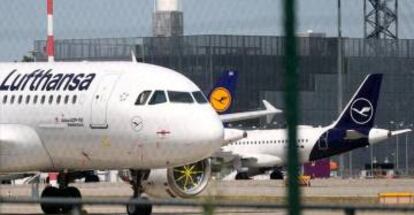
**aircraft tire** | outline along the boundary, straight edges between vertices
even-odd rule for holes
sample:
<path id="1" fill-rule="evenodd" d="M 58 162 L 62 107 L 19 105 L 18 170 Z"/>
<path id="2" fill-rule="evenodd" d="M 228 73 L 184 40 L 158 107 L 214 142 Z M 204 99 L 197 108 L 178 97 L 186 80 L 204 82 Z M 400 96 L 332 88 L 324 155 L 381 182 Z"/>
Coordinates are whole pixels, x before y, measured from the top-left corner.
<path id="1" fill-rule="evenodd" d="M 278 170 L 274 170 L 270 175 L 270 179 L 273 180 L 283 180 L 284 178 L 284 176 L 282 172 Z"/>
<path id="2" fill-rule="evenodd" d="M 87 175 L 85 178 L 85 183 L 96 183 L 100 181 L 98 176 L 96 175 Z"/>
<path id="3" fill-rule="evenodd" d="M 150 215 L 152 212 L 152 205 L 150 204 L 146 204 L 144 205 L 127 205 L 127 207 L 126 207 L 128 215 Z M 133 196 L 131 199 L 135 199 Z M 146 199 L 145 197 L 142 198 Z"/>
<path id="4" fill-rule="evenodd" d="M 249 178 L 247 172 L 240 172 L 236 174 L 235 179 L 238 180 L 249 180 L 252 178 Z"/>
<path id="5" fill-rule="evenodd" d="M 61 193 L 59 189 L 55 187 L 49 186 L 42 191 L 41 198 L 46 198 L 61 197 Z M 45 214 L 56 214 L 60 213 L 60 209 L 61 209 L 60 205 L 55 204 L 51 204 L 43 203 L 40 205 L 42 210 Z"/>
<path id="6" fill-rule="evenodd" d="M 80 192 L 78 188 L 74 187 L 67 187 L 59 191 L 62 192 L 62 196 L 68 198 L 80 198 L 82 197 Z M 61 209 L 63 214 L 65 214 L 71 211 L 74 206 L 72 205 L 62 205 Z"/>

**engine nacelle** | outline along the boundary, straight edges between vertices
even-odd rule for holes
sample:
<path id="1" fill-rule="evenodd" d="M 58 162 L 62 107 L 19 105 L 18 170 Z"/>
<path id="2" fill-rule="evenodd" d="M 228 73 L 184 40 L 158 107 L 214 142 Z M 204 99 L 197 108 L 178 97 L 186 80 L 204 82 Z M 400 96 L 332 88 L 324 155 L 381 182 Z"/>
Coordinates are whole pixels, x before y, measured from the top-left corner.
<path id="1" fill-rule="evenodd" d="M 391 137 L 392 136 L 392 132 L 388 130 L 382 129 L 380 129 L 374 128 L 370 130 L 368 140 L 369 138 L 369 144 L 375 144 L 383 141 Z"/>
<path id="2" fill-rule="evenodd" d="M 148 177 L 142 183 L 145 193 L 153 197 L 161 197 L 188 198 L 193 197 L 202 192 L 207 186 L 210 179 L 211 173 L 211 165 L 209 160 L 207 159 L 195 163 L 173 168 L 165 169 L 157 169 L 151 170 Z"/>

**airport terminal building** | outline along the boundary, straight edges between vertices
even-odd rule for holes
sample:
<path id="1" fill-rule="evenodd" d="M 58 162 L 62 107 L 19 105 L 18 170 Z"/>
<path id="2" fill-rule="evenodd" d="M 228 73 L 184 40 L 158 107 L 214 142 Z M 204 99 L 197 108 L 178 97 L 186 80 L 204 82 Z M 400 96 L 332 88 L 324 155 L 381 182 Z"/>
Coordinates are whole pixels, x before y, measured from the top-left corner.
<path id="1" fill-rule="evenodd" d="M 279 108 L 283 109 L 283 57 L 285 42 L 283 37 L 275 36 L 206 35 L 186 36 L 123 38 L 97 39 L 78 39 L 56 40 L 55 45 L 55 60 L 60 61 L 100 61 L 131 60 L 131 50 L 135 52 L 138 61 L 159 65 L 177 70 L 191 79 L 207 93 L 222 70 L 232 69 L 240 72 L 234 111 L 248 110 L 261 108 L 261 100 L 266 99 Z M 367 73 L 384 73 L 384 78 L 377 113 L 376 123 L 378 127 L 395 129 L 413 127 L 414 119 L 414 83 L 414 40 L 371 40 L 351 38 L 343 38 L 343 80 L 343 106 L 348 101 Z M 300 123 L 311 125 L 326 125 L 335 120 L 338 114 L 338 71 L 338 39 L 325 37 L 319 34 L 299 36 L 298 44 L 300 87 Z M 387 143 L 380 144 L 370 148 L 363 148 L 346 155 L 346 168 L 351 167 L 354 171 L 363 169 L 366 164 L 371 162 L 392 163 L 403 173 L 407 170 L 414 175 L 414 156 L 409 152 L 414 150 L 414 134 L 409 134 L 392 139 Z M 35 61 L 46 61 L 45 41 L 35 41 L 34 45 Z M 283 117 L 279 116 L 266 127 L 284 127 Z M 244 126 L 264 126 L 265 120 L 244 122 Z"/>

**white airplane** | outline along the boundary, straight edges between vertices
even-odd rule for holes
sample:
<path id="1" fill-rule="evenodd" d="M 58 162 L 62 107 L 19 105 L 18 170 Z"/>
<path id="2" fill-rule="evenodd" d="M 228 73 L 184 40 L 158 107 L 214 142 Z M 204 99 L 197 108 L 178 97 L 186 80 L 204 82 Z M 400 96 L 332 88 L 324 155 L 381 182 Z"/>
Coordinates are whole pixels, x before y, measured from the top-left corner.
<path id="1" fill-rule="evenodd" d="M 168 191 L 172 195 L 186 197 L 196 195 L 204 189 L 208 181 L 210 170 L 209 156 L 223 145 L 245 137 L 245 132 L 235 129 L 224 129 L 220 119 L 198 87 L 182 75 L 169 69 L 153 65 L 130 62 L 83 62 L 79 63 L 0 63 L 0 174 L 4 175 L 39 172 L 59 172 L 58 187 L 47 186 L 42 193 L 41 197 L 81 197 L 79 190 L 68 183 L 92 170 L 129 169 L 124 175 L 129 177 L 134 193 L 133 198 L 140 198 L 143 191 L 143 180 L 156 177 L 151 185 Z M 46 214 L 63 213 L 69 211 L 71 207 L 53 204 L 42 204 L 41 208 Z M 226 121 L 233 121 L 242 118 L 272 113 L 274 109 L 259 112 L 232 114 Z M 151 214 L 152 206 L 127 206 L 128 214 Z M 161 170 L 150 171 L 150 169 L 165 168 Z M 170 183 L 164 184 L 165 179 Z"/>
<path id="2" fill-rule="evenodd" d="M 303 163 L 320 159 L 343 153 L 357 148 L 364 147 L 381 142 L 391 137 L 412 131 L 408 129 L 390 131 L 385 129 L 373 128 L 377 104 L 382 78 L 382 74 L 371 74 L 365 79 L 337 120 L 329 126 L 324 127 L 298 126 L 298 136 L 296 141 L 300 155 L 300 162 Z M 221 151 L 218 152 L 214 155 L 225 159 L 224 162 L 233 162 L 234 167 L 237 171 L 236 179 L 247 179 L 252 176 L 262 174 L 266 171 L 271 170 L 275 170 L 270 174 L 271 179 L 282 179 L 283 175 L 280 168 L 287 163 L 286 153 L 286 149 L 288 142 L 286 129 L 272 129 L 270 130 L 257 130 L 247 131 L 247 138 L 242 139 L 223 147 Z"/>
<path id="3" fill-rule="evenodd" d="M 211 173 L 209 170 L 205 176 L 207 177 L 199 177 L 201 172 L 199 171 L 201 167 L 195 164 L 178 167 L 174 170 L 160 169 L 151 169 L 150 173 L 143 179 L 142 188 L 145 193 L 155 197 L 191 197 L 197 195 L 206 188 Z M 229 113 L 230 108 L 234 100 L 235 94 L 235 87 L 238 76 L 238 71 L 228 70 L 222 73 L 215 85 L 209 94 L 209 100 L 212 107 L 220 114 L 219 116 L 223 123 L 256 118 L 264 116 L 271 118 L 274 114 L 281 113 L 281 110 L 277 109 L 265 100 L 263 102 L 265 109 L 259 110 L 236 113 Z M 227 144 L 238 140 L 240 135 L 240 130 L 226 128 L 225 139 Z M 119 173 L 121 178 L 126 181 L 131 181 L 132 179 L 129 171 L 120 171 Z M 210 169 L 210 163 L 204 163 L 209 167 L 205 169 Z"/>

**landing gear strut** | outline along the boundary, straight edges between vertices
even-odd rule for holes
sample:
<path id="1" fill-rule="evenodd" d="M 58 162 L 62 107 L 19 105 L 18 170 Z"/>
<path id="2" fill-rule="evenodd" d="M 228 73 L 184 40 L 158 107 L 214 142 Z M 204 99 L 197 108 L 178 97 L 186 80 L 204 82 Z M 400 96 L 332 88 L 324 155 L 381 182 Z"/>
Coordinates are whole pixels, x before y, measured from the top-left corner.
<path id="1" fill-rule="evenodd" d="M 43 191 L 41 195 L 41 198 L 52 198 L 56 197 L 65 198 L 81 198 L 81 194 L 79 190 L 75 187 L 68 186 L 68 182 L 69 182 L 67 174 L 63 173 L 60 173 L 58 179 L 57 183 L 58 181 L 59 188 L 51 186 L 47 186 Z M 64 214 L 69 212 L 73 209 L 73 205 L 51 204 L 44 203 L 40 205 L 42 210 L 45 214 L 58 214 L 62 213 Z"/>
<path id="2" fill-rule="evenodd" d="M 133 199 L 146 199 L 146 197 L 142 197 L 143 189 L 142 185 L 142 181 L 148 173 L 148 171 L 132 170 L 131 171 L 131 175 L 132 179 L 130 182 L 131 186 L 132 185 L 133 192 L 133 197 L 130 198 Z M 152 212 L 152 205 L 148 203 L 149 204 L 131 205 L 127 205 L 127 211 L 128 215 L 150 215 Z"/>

